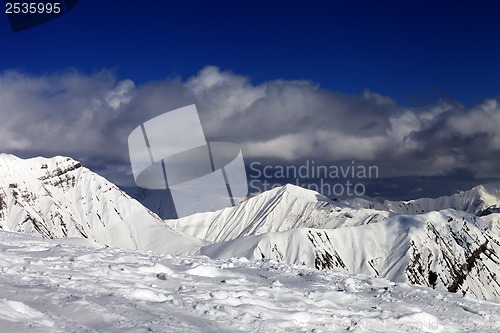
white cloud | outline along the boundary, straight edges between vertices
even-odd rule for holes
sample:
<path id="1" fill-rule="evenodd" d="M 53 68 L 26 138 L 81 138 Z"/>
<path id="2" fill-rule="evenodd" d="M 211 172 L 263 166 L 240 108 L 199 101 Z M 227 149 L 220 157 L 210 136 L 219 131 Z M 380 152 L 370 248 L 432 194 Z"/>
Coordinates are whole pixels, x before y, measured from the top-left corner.
<path id="1" fill-rule="evenodd" d="M 177 78 L 136 86 L 132 80 L 119 81 L 112 73 L 105 71 L 91 75 L 86 75 L 73 71 L 44 76 L 37 76 L 11 71 L 0 73 L 0 150 L 23 155 L 47 155 L 64 154 L 93 163 L 126 165 L 128 161 L 127 137 L 131 130 L 146 120 L 173 109 L 193 103 L 197 105 L 206 135 L 212 140 L 232 141 L 242 145 L 244 156 L 248 159 L 282 160 L 291 163 L 312 159 L 326 163 L 342 160 L 357 160 L 379 165 L 381 174 L 386 176 L 443 174 L 456 168 L 464 168 L 483 176 L 500 176 L 497 166 L 500 161 L 500 98 L 490 99 L 469 110 L 456 102 L 442 101 L 425 108 L 400 107 L 392 98 L 367 90 L 357 97 L 327 90 L 309 81 L 292 81 L 276 80 L 253 85 L 247 77 L 208 66 L 186 81 Z"/>

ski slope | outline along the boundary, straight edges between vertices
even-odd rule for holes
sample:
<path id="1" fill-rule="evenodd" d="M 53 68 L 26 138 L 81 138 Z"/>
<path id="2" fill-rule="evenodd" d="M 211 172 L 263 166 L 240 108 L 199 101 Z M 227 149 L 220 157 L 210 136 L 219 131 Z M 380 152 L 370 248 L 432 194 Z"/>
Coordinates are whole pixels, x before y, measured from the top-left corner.
<path id="1" fill-rule="evenodd" d="M 144 251 L 104 248 L 83 239 L 48 240 L 0 230 L 0 332 L 73 333 L 90 332 L 129 333 L 152 332 L 311 332 L 497 332 L 500 328 L 500 305 L 463 296 L 361 275 L 349 275 L 277 263 L 271 260 L 251 261 L 244 259 L 213 260 L 202 256 L 173 256 Z"/>

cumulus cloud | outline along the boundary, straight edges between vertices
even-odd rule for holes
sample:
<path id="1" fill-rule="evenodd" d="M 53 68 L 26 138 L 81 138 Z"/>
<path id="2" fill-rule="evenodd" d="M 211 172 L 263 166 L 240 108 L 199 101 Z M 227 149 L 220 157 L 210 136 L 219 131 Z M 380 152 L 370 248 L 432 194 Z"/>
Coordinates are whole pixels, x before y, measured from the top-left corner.
<path id="1" fill-rule="evenodd" d="M 360 95 L 348 95 L 328 90 L 313 82 L 276 80 L 253 85 L 248 77 L 206 66 L 196 75 L 186 80 L 178 78 L 136 86 L 132 80 L 119 80 L 110 72 L 105 71 L 90 75 L 73 71 L 41 76 L 9 71 L 0 74 L 0 150 L 24 156 L 66 154 L 92 165 L 106 166 L 109 173 L 127 173 L 128 157 L 127 138 L 132 129 L 148 119 L 178 107 L 196 103 L 206 136 L 211 140 L 231 141 L 241 144 L 246 161 L 263 161 L 270 163 L 301 163 L 307 159 L 326 164 L 353 160 L 378 165 L 381 176 L 442 175 L 458 169 L 471 171 L 478 177 L 498 177 L 500 157 L 500 98 L 493 98 L 471 108 L 466 108 L 458 102 L 443 100 L 427 107 L 414 108 L 401 106 L 389 97 L 367 90 Z"/>
<path id="2" fill-rule="evenodd" d="M 70 152 L 83 154 L 92 152 L 103 137 L 102 130 L 122 112 L 118 109 L 121 102 L 130 101 L 131 95 L 135 87 L 131 81 L 124 81 L 116 84 L 113 77 L 108 73 L 101 73 L 91 76 L 85 76 L 78 73 L 70 72 L 58 75 L 43 77 L 35 77 L 15 72 L 5 72 L 0 77 L 0 99 L 1 103 L 0 112 L 2 119 L 0 134 L 0 146 L 2 150 L 35 151 L 42 153 Z"/>

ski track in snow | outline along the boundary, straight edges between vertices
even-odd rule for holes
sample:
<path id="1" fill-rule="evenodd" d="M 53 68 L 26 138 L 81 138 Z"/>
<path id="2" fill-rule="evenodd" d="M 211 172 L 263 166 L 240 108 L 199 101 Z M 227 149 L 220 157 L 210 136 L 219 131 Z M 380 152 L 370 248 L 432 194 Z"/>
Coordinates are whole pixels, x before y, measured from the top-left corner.
<path id="1" fill-rule="evenodd" d="M 283 264 L 272 261 L 251 261 L 244 259 L 213 260 L 202 256 L 195 257 L 162 255 L 151 252 L 78 246 L 71 244 L 71 240 L 52 241 L 0 231 L 0 332 L 239 332 L 460 332 L 497 332 L 500 328 L 500 304 L 475 299 L 362 275 L 349 275 Z"/>

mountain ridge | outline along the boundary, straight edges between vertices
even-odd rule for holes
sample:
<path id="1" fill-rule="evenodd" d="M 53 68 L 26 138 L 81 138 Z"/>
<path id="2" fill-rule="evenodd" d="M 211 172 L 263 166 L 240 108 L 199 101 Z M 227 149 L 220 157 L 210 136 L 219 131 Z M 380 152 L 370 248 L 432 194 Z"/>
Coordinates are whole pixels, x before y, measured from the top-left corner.
<path id="1" fill-rule="evenodd" d="M 230 207 L 214 212 L 200 213 L 174 220 L 165 221 L 175 229 L 194 236 L 214 242 L 224 241 L 240 237 L 260 234 L 270 232 L 284 231 L 295 228 L 307 227 L 316 228 L 335 228 L 345 225 L 353 225 L 373 223 L 387 219 L 390 214 L 384 211 L 379 211 L 371 209 L 357 210 L 345 204 L 333 201 L 314 191 L 289 184 L 259 194 L 249 198 L 234 207 Z"/>
<path id="2" fill-rule="evenodd" d="M 12 155 L 1 154 L 0 159 L 0 227 L 5 230 L 19 232 L 51 239 L 72 237 L 87 238 L 104 245 L 134 249 L 144 249 L 149 248 L 161 251 L 176 251 L 176 245 L 181 250 L 195 249 L 205 242 L 176 231 L 164 224 L 162 220 L 107 180 L 84 167 L 78 162 L 68 157 L 21 159 Z M 159 241 L 160 236 L 172 242 Z"/>
<path id="3" fill-rule="evenodd" d="M 402 206 L 409 214 L 395 212 L 401 206 L 360 208 L 345 202 L 333 201 L 315 192 L 292 185 L 282 186 L 246 199 L 238 205 L 213 212 L 200 213 L 174 220 L 163 220 L 107 180 L 87 169 L 78 162 L 66 157 L 22 159 L 4 153 L 0 158 L 0 227 L 6 231 L 13 231 L 46 238 L 80 238 L 104 246 L 188 255 L 200 254 L 214 258 L 244 257 L 254 260 L 269 260 L 352 274 L 363 274 L 401 282 L 406 282 L 495 301 L 500 300 L 500 287 L 497 277 L 500 272 L 500 215 L 492 208 L 499 199 L 496 185 L 487 185 L 447 199 L 417 200 Z M 444 206 L 448 209 L 419 213 L 419 209 L 436 209 Z M 470 211 L 458 211 L 448 207 L 453 205 Z M 491 209 L 486 216 L 483 209 Z"/>
<path id="4" fill-rule="evenodd" d="M 245 257 L 252 260 L 267 259 L 322 269 L 330 269 L 346 273 L 367 275 L 386 278 L 392 281 L 413 283 L 437 289 L 474 295 L 479 298 L 500 300 L 500 285 L 496 279 L 499 269 L 500 242 L 489 232 L 491 226 L 472 214 L 450 209 L 418 215 L 397 215 L 385 221 L 366 225 L 346 226 L 333 229 L 300 228 L 279 232 L 243 237 L 202 247 L 200 253 L 215 258 Z"/>
<path id="5" fill-rule="evenodd" d="M 500 210 L 500 182 L 492 182 L 485 184 L 480 184 L 468 190 L 459 192 L 448 196 L 442 196 L 435 198 L 420 198 L 409 200 L 402 200 L 398 201 L 390 200 L 385 200 L 381 201 L 368 198 L 356 198 L 344 200 L 343 202 L 357 208 L 368 208 L 385 209 L 391 212 L 399 214 L 419 214 L 439 210 L 451 208 L 462 211 L 465 211 L 479 216 Z"/>

